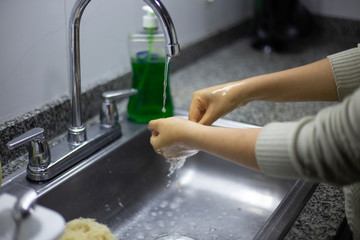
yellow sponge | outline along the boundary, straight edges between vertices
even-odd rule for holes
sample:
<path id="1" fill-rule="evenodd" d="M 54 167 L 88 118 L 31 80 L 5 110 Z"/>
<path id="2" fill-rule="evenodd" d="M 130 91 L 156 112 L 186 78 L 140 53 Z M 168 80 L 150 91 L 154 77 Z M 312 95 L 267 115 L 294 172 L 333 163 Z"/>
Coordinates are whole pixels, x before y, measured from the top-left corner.
<path id="1" fill-rule="evenodd" d="M 57 240 L 116 240 L 115 236 L 114 236 L 106 225 L 98 223 L 93 219 L 82 218 L 78 218 L 71 221 L 66 224 L 66 226 L 65 233 Z"/>

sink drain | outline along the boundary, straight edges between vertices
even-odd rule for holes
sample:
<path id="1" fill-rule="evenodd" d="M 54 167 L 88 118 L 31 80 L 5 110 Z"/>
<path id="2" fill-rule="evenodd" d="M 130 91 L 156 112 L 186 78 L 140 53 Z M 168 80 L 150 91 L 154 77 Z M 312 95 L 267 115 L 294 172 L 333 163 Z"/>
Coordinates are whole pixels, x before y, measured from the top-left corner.
<path id="1" fill-rule="evenodd" d="M 153 239 L 156 240 L 196 240 L 196 239 L 185 236 L 182 236 L 178 234 L 173 234 L 175 235 L 166 235 Z"/>

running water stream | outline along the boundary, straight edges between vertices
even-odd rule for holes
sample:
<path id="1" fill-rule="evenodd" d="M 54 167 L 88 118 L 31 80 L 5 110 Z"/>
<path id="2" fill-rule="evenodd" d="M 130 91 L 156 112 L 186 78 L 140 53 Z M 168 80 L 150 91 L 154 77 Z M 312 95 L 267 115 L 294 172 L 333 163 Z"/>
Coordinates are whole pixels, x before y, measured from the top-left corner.
<path id="1" fill-rule="evenodd" d="M 169 76 L 169 69 L 171 58 L 171 56 L 167 55 L 165 61 L 164 77 L 164 81 L 163 96 L 163 105 L 162 112 L 165 113 L 166 113 L 166 109 L 165 104 L 166 106 L 166 101 L 167 93 L 166 95 L 167 84 Z"/>
<path id="2" fill-rule="evenodd" d="M 187 158 L 192 156 L 196 154 L 198 151 L 193 149 L 191 149 L 184 145 L 180 144 L 173 144 L 175 145 L 165 147 L 161 151 L 164 156 L 166 159 L 170 164 L 169 172 L 168 176 L 169 178 L 183 166 Z M 165 60 L 164 78 L 163 97 L 163 106 L 162 111 L 165 115 L 166 111 L 166 106 L 165 108 L 166 100 L 166 96 L 167 98 L 166 92 L 169 75 L 169 69 L 171 58 L 168 54 Z M 170 179 L 167 186 L 169 187 L 171 182 L 171 180 Z M 177 176 L 178 179 L 178 173 L 176 176 Z"/>

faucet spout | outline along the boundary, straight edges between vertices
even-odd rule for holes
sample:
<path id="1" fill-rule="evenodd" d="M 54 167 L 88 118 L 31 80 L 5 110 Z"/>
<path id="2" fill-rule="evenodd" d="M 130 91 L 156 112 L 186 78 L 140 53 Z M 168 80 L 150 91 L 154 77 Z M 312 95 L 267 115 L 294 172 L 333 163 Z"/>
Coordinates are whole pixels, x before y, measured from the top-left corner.
<path id="1" fill-rule="evenodd" d="M 166 51 L 167 55 L 171 57 L 176 56 L 180 53 L 180 45 L 179 45 L 174 25 L 170 16 L 167 10 L 163 4 L 158 0 L 145 0 L 143 1 L 151 7 L 158 18 L 161 24 L 162 28 L 163 29 L 166 41 Z"/>
<path id="2" fill-rule="evenodd" d="M 80 59 L 80 27 L 81 17 L 86 7 L 91 0 L 77 0 L 73 7 L 69 21 L 69 47 L 70 83 L 71 105 L 70 125 L 68 129 L 68 142 L 74 145 L 78 145 L 86 141 L 87 139 L 86 129 L 82 122 L 81 105 L 81 82 Z M 171 57 L 179 54 L 180 50 L 174 25 L 170 16 L 167 10 L 160 0 L 142 0 L 151 7 L 159 19 L 163 29 L 167 45 L 165 47 L 167 55 Z"/>
<path id="3" fill-rule="evenodd" d="M 70 84 L 71 106 L 70 121 L 70 125 L 68 129 L 68 142 L 75 145 L 78 145 L 87 140 L 86 129 L 82 122 L 81 99 L 81 80 L 80 57 L 80 25 L 81 17 L 86 7 L 91 0 L 77 0 L 72 10 L 71 15 L 69 21 L 69 47 L 69 65 Z"/>

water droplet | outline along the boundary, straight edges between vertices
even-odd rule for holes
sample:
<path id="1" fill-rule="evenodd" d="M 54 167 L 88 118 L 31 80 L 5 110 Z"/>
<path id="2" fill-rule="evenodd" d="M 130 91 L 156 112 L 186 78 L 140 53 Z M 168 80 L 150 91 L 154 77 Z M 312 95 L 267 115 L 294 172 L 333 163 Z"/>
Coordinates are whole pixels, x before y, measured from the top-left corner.
<path id="1" fill-rule="evenodd" d="M 145 239 L 145 237 L 143 233 L 137 233 L 136 235 L 137 239 Z"/>
<path id="2" fill-rule="evenodd" d="M 161 202 L 159 206 L 162 208 L 163 208 L 167 207 L 169 203 L 167 203 L 169 202 L 165 200 Z"/>
<path id="3" fill-rule="evenodd" d="M 191 223 L 190 225 L 190 229 L 193 230 L 194 230 L 198 227 L 197 226 L 195 223 Z"/>
<path id="4" fill-rule="evenodd" d="M 171 202 L 169 207 L 171 208 L 169 209 L 174 209 L 172 210 L 179 208 L 183 201 L 183 199 L 179 197 L 176 197 L 173 202 Z"/>
<path id="5" fill-rule="evenodd" d="M 218 228 L 213 227 L 209 228 L 210 233 L 211 232 L 214 232 L 218 230 L 216 229 Z"/>
<path id="6" fill-rule="evenodd" d="M 158 220 L 158 225 L 161 227 L 165 227 L 165 225 L 164 221 L 160 220 L 159 222 Z"/>
<path id="7" fill-rule="evenodd" d="M 108 212 L 112 209 L 110 208 L 109 204 L 105 204 L 104 207 L 105 207 L 105 211 Z"/>
<path id="8" fill-rule="evenodd" d="M 178 202 L 173 202 L 170 204 L 170 208 L 174 210 L 178 208 L 180 205 Z"/>
<path id="9" fill-rule="evenodd" d="M 153 227 L 149 224 L 145 224 L 144 227 L 146 230 L 151 230 L 152 228 Z"/>
<path id="10" fill-rule="evenodd" d="M 175 197 L 174 201 L 177 202 L 181 202 L 182 203 L 184 201 L 183 198 L 179 197 Z"/>

